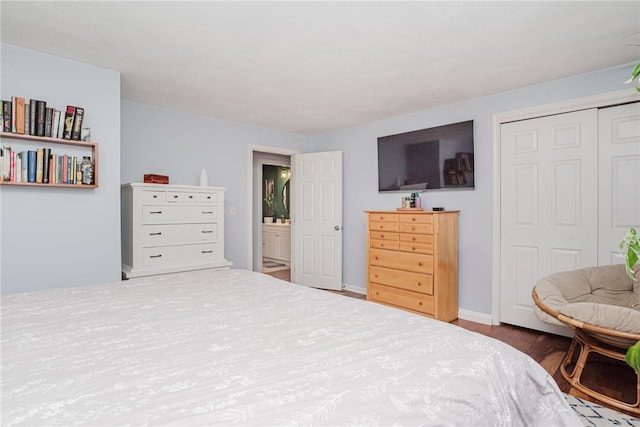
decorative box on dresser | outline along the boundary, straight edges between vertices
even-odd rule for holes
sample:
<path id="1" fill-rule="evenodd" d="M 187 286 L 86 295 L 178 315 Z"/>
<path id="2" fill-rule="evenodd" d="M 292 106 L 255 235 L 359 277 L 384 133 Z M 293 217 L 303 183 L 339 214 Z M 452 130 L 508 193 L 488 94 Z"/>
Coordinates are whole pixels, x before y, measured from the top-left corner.
<path id="1" fill-rule="evenodd" d="M 458 211 L 403 211 L 366 211 L 367 219 L 367 299 L 373 301 L 448 322 L 458 318 Z"/>
<path id="2" fill-rule="evenodd" d="M 224 196 L 225 188 L 178 185 L 172 185 L 137 183 L 129 183 L 121 186 L 122 271 L 124 278 L 128 278 L 182 271 L 212 268 L 219 269 L 228 268 L 233 264 L 224 258 Z"/>

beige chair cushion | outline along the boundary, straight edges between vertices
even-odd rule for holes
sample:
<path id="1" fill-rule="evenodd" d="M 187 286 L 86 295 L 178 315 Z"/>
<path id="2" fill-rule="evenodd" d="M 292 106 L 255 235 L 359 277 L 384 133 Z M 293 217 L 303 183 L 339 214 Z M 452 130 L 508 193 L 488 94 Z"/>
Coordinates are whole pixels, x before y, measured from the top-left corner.
<path id="1" fill-rule="evenodd" d="M 632 333 L 640 333 L 640 267 L 636 267 L 633 281 L 627 276 L 623 265 L 612 265 L 610 266 L 593 267 L 553 274 L 542 279 L 535 286 L 535 292 L 542 303 L 552 310 L 578 320 L 605 328 Z M 539 308 L 534 306 L 535 313 L 541 320 L 547 323 L 558 325 L 565 325 Z"/>

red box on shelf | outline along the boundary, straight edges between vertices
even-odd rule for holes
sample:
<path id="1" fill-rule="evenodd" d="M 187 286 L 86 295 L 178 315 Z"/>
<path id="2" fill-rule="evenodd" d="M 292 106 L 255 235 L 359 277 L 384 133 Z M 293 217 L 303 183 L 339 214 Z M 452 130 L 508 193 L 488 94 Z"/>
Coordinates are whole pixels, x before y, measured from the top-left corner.
<path id="1" fill-rule="evenodd" d="M 164 175 L 150 174 L 145 174 L 144 177 L 144 183 L 170 184 L 169 183 L 169 177 Z"/>

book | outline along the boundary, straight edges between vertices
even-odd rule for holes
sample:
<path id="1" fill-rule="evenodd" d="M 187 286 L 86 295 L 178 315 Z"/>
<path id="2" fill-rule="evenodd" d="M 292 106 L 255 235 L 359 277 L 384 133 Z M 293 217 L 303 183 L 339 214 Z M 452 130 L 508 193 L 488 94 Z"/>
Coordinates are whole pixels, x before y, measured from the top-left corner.
<path id="1" fill-rule="evenodd" d="M 3 107 L 3 131 L 6 132 L 11 132 L 12 114 L 12 102 L 10 101 L 2 101 Z"/>
<path id="2" fill-rule="evenodd" d="M 37 152 L 29 149 L 28 154 L 28 182 L 36 182 L 36 177 L 37 157 Z"/>
<path id="3" fill-rule="evenodd" d="M 3 181 L 10 181 L 11 163 L 11 146 L 9 145 L 4 145 L 2 149 L 3 153 Z"/>
<path id="4" fill-rule="evenodd" d="M 43 154 L 44 156 L 43 148 L 37 148 L 36 151 L 36 183 L 42 183 L 43 181 L 43 161 L 44 159 Z"/>
<path id="5" fill-rule="evenodd" d="M 12 110 L 11 117 L 12 117 L 11 124 L 11 132 L 16 133 L 16 104 L 17 104 L 15 95 L 14 97 L 13 95 L 11 98 L 12 101 L 11 106 L 11 112 Z"/>
<path id="6" fill-rule="evenodd" d="M 53 114 L 54 114 L 52 127 L 51 136 L 52 137 L 56 138 L 60 138 L 59 133 L 59 126 L 61 111 L 57 109 L 55 109 Z"/>
<path id="7" fill-rule="evenodd" d="M 79 141 L 81 140 L 82 126 L 83 119 L 84 113 L 84 107 L 75 107 L 75 114 L 72 126 L 71 139 Z"/>
<path id="8" fill-rule="evenodd" d="M 52 132 L 53 112 L 54 108 L 48 107 L 45 110 L 45 132 L 44 136 L 47 137 L 52 137 Z"/>
<path id="9" fill-rule="evenodd" d="M 30 123 L 29 134 L 32 135 L 36 135 L 36 124 L 37 100 L 34 99 L 30 99 L 29 105 L 30 111 Z"/>
<path id="10" fill-rule="evenodd" d="M 24 109 L 25 112 L 24 117 L 24 134 L 30 135 L 30 104 L 27 102 L 25 102 Z"/>
<path id="11" fill-rule="evenodd" d="M 19 154 L 21 154 L 21 182 L 28 182 L 28 153 L 27 151 L 23 151 Z"/>
<path id="12" fill-rule="evenodd" d="M 14 158 L 13 179 L 16 182 L 21 182 L 21 152 L 15 152 Z"/>
<path id="13" fill-rule="evenodd" d="M 67 106 L 65 114 L 64 126 L 63 137 L 65 139 L 71 139 L 71 135 L 76 109 L 74 106 Z"/>
<path id="14" fill-rule="evenodd" d="M 25 134 L 25 98 L 21 97 L 14 97 L 15 101 L 15 132 L 19 134 Z"/>
<path id="15" fill-rule="evenodd" d="M 46 101 L 36 100 L 36 136 L 45 136 L 45 132 L 46 110 Z"/>
<path id="16" fill-rule="evenodd" d="M 49 148 L 44 148 L 43 151 L 43 178 L 42 182 L 45 183 L 49 183 L 49 158 L 51 153 L 51 149 Z"/>

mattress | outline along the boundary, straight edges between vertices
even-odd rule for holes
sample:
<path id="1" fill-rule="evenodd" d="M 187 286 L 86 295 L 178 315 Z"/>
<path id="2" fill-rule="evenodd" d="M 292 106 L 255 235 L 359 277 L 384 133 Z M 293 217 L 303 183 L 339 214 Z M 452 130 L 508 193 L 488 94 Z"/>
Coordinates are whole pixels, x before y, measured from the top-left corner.
<path id="1" fill-rule="evenodd" d="M 285 282 L 260 273 L 234 269 L 220 271 L 204 270 L 138 278 L 117 283 L 6 295 L 2 297 L 1 425 L 109 426 L 116 425 L 248 425 L 271 426 L 281 425 L 426 426 L 544 426 L 581 424 L 550 376 L 530 357 L 503 343 L 456 326 L 381 305 Z"/>

